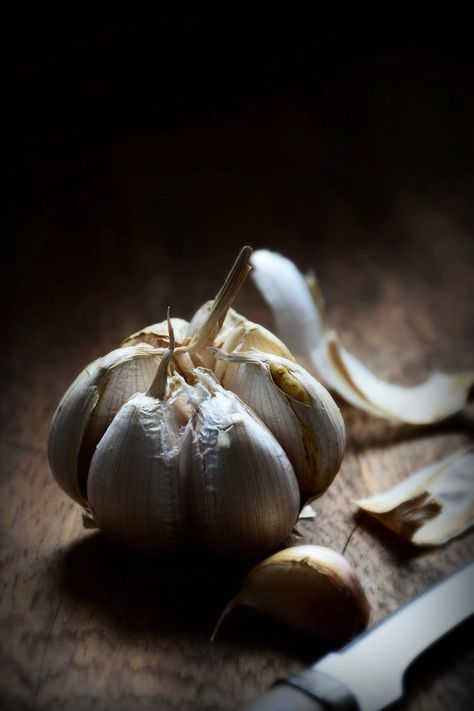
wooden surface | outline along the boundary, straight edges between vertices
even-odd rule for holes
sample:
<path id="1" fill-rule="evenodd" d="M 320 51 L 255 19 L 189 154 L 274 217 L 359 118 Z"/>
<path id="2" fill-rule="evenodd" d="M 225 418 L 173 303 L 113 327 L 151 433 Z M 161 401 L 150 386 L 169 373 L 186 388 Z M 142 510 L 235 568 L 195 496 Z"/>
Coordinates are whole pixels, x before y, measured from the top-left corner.
<path id="1" fill-rule="evenodd" d="M 319 275 L 331 322 L 348 346 L 380 375 L 401 383 L 415 383 L 437 368 L 454 371 L 473 367 L 473 207 L 472 76 L 464 67 L 425 53 L 409 51 L 385 54 L 298 87 L 270 92 L 200 121 L 184 122 L 173 130 L 133 133 L 82 153 L 27 166 L 11 177 L 9 213 L 12 241 L 5 272 L 2 360 L 1 463 L 2 586 L 0 596 L 0 697 L 2 709 L 232 710 L 261 693 L 276 679 L 307 665 L 326 650 L 254 614 L 235 613 L 212 645 L 208 639 L 218 615 L 240 583 L 245 566 L 226 561 L 141 559 L 124 553 L 95 532 L 83 530 L 80 509 L 58 489 L 47 466 L 46 439 L 52 412 L 69 383 L 88 362 L 114 348 L 128 334 L 163 317 L 169 304 L 174 315 L 188 318 L 203 301 L 213 296 L 241 244 L 277 249 Z M 436 427 L 391 426 L 343 405 L 350 440 L 341 472 L 317 506 L 317 519 L 299 525 L 307 540 L 342 551 L 357 571 L 370 599 L 373 623 L 474 556 L 472 532 L 434 551 L 417 551 L 355 511 L 353 498 L 385 489 L 418 468 L 472 440 L 473 409 Z M 472 625 L 435 651 L 410 675 L 406 697 L 395 708 L 461 711 L 474 707 Z M 246 284 L 236 304 L 237 309 L 271 327 L 270 316 L 250 284 Z"/>

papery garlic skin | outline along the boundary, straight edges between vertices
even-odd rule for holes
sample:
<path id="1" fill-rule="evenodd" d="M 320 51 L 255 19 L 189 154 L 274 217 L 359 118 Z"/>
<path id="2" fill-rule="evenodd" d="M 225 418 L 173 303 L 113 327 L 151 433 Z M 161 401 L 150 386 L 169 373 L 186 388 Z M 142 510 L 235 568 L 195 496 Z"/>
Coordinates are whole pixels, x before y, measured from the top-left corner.
<path id="1" fill-rule="evenodd" d="M 171 553 L 183 546 L 185 515 L 183 509 L 186 496 L 179 470 L 179 458 L 181 441 L 185 435 L 187 420 L 177 402 L 178 392 L 174 397 L 161 401 L 142 393 L 137 393 L 121 408 L 98 445 L 91 463 L 87 487 L 89 504 L 98 527 L 112 540 L 132 550 L 150 552 Z"/>
<path id="2" fill-rule="evenodd" d="M 242 318 L 242 322 L 233 328 L 229 328 L 215 340 L 214 346 L 228 353 L 236 353 L 257 351 L 277 355 L 295 362 L 295 358 L 282 341 L 270 331 L 262 326 L 247 319 Z M 240 366 L 217 360 L 214 370 L 218 378 L 222 378 L 225 372 L 229 378 L 229 373 Z"/>
<path id="3" fill-rule="evenodd" d="M 165 348 L 169 346 L 168 328 L 168 324 L 165 319 L 164 321 L 150 325 L 128 336 L 122 343 L 122 347 L 146 343 L 156 348 Z M 176 344 L 179 346 L 187 344 L 190 340 L 187 336 L 189 325 L 188 321 L 176 317 L 172 317 L 171 322 L 175 337 Z"/>
<path id="4" fill-rule="evenodd" d="M 280 254 L 263 249 L 253 253 L 251 261 L 253 266 L 252 278 L 271 310 L 275 320 L 277 332 L 281 334 L 299 361 L 333 390 L 353 405 L 377 417 L 420 425 L 437 422 L 454 414 L 464 408 L 468 400 L 470 391 L 474 384 L 474 371 L 447 374 L 435 372 L 423 382 L 413 387 L 402 386 L 382 380 L 369 370 L 362 362 L 343 347 L 336 332 L 330 329 L 326 319 L 324 304 L 315 276 L 304 278 L 293 262 Z"/>
<path id="5" fill-rule="evenodd" d="M 259 418 L 233 393 L 225 391 L 210 374 L 202 369 L 196 369 L 199 384 L 208 390 L 208 396 L 202 399 L 193 418 L 193 430 L 187 457 L 185 478 L 196 528 L 196 536 L 200 546 L 218 553 L 242 555 L 256 555 L 276 547 L 290 532 L 296 521 L 299 509 L 299 492 L 295 473 L 283 449 Z"/>
<path id="6" fill-rule="evenodd" d="M 187 337 L 190 338 L 194 337 L 199 331 L 206 321 L 216 300 L 208 300 L 195 312 L 188 325 L 186 333 Z M 243 323 L 246 319 L 231 308 L 229 308 L 226 314 L 223 322 L 218 334 L 218 342 L 221 343 L 233 329 Z M 218 347 L 216 342 L 215 346 Z"/>
<path id="7" fill-rule="evenodd" d="M 328 548 L 311 545 L 303 545 L 285 549 L 265 559 L 249 572 L 238 595 L 229 603 L 218 622 L 212 638 L 214 639 L 225 617 L 235 608 L 242 605 L 254 608 L 283 624 L 299 632 L 336 645 L 345 643 L 365 628 L 369 620 L 370 608 L 365 592 L 355 571 L 342 555 Z"/>
<path id="8" fill-rule="evenodd" d="M 264 353 L 246 353 L 225 355 L 214 350 L 214 355 L 219 358 L 224 369 L 220 376 L 223 386 L 236 393 L 263 421 L 281 444 L 292 464 L 297 476 L 303 503 L 307 500 L 319 496 L 329 487 L 340 468 L 345 448 L 345 427 L 339 408 L 325 388 L 297 363 L 278 356 Z"/>
<path id="9" fill-rule="evenodd" d="M 62 489 L 72 498 L 83 506 L 87 505 L 86 485 L 89 466 L 95 447 L 119 409 L 130 396 L 139 391 L 145 391 L 154 377 L 160 356 L 154 349 L 146 345 L 135 347 L 119 348 L 92 362 L 83 370 L 71 385 L 61 400 L 54 414 L 50 428 L 48 443 L 48 454 L 50 466 L 54 477 Z"/>

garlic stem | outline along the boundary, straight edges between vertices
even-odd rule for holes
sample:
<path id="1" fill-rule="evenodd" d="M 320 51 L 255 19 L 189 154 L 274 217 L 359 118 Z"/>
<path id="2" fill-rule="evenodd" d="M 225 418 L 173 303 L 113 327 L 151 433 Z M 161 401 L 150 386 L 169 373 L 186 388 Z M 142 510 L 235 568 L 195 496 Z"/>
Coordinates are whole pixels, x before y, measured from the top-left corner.
<path id="1" fill-rule="evenodd" d="M 168 306 L 167 314 L 169 341 L 169 347 L 166 352 L 162 357 L 155 376 L 152 381 L 146 393 L 149 396 L 159 400 L 163 400 L 165 396 L 168 376 L 168 367 L 175 349 L 175 338 L 173 329 L 170 318 L 170 309 Z"/>
<path id="2" fill-rule="evenodd" d="M 253 250 L 250 246 L 245 246 L 241 250 L 235 262 L 224 283 L 216 296 L 212 307 L 207 318 L 188 348 L 196 353 L 201 349 L 211 344 L 221 327 L 227 312 L 251 269 L 249 264 L 249 260 Z"/>

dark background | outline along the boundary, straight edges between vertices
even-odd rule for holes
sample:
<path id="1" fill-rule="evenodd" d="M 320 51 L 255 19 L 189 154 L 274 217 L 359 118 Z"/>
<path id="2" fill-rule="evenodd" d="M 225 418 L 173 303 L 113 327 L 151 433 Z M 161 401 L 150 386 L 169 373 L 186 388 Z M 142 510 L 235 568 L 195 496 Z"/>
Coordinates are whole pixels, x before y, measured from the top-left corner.
<path id="1" fill-rule="evenodd" d="M 68 240 L 87 240 L 88 228 L 75 237 L 67 225 L 54 223 L 66 210 L 68 222 L 101 216 L 123 224 L 112 228 L 118 241 L 140 238 L 126 229 L 114 203 L 124 203 L 124 193 L 140 193 L 140 205 L 128 208 L 128 215 L 140 213 L 156 231 L 157 243 L 166 238 L 171 249 L 185 248 L 192 264 L 195 250 L 213 248 L 219 240 L 270 244 L 281 240 L 265 227 L 264 205 L 246 207 L 247 192 L 262 191 L 261 197 L 286 227 L 284 241 L 309 243 L 317 234 L 323 261 L 326 242 L 335 240 L 333 218 L 344 210 L 355 214 L 356 222 L 365 221 L 361 234 L 350 237 L 370 247 L 382 237 L 387 244 L 405 239 L 399 225 L 396 238 L 389 229 L 390 210 L 411 195 L 458 200 L 458 214 L 470 221 L 466 208 L 472 196 L 472 40 L 467 19 L 440 9 L 421 14 L 388 8 L 369 13 L 329 12 L 312 9 L 195 10 L 153 11 L 119 2 L 113 10 L 98 2 L 93 11 L 20 6 L 2 18 L 3 73 L 1 78 L 4 128 L 2 134 L 5 215 L 4 246 L 8 260 L 7 284 L 40 248 L 58 253 L 50 234 L 64 229 Z M 313 214 L 303 217 L 296 201 L 312 192 Z M 47 239 L 37 224 L 32 235 L 25 221 L 38 219 L 49 234 Z M 347 247 L 343 238 L 330 254 Z M 257 225 L 248 210 L 262 214 Z M 214 222 L 212 215 L 223 211 L 224 217 Z"/>

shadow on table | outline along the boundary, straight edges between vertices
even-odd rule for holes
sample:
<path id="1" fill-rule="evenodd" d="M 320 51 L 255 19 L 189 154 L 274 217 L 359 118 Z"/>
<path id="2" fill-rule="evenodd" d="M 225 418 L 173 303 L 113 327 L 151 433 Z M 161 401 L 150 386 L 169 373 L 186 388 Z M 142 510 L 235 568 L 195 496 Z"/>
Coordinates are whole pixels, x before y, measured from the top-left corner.
<path id="1" fill-rule="evenodd" d="M 73 544 L 61 555 L 58 580 L 62 595 L 74 606 L 88 608 L 92 616 L 103 619 L 125 637 L 138 639 L 167 638 L 173 643 L 197 641 L 207 643 L 222 611 L 241 586 L 245 573 L 254 563 L 192 555 L 169 558 L 140 556 L 123 550 L 111 543 L 101 533 L 95 533 Z M 295 657 L 303 663 L 307 663 L 328 651 L 328 647 L 289 630 L 248 608 L 238 608 L 225 621 L 214 643 L 217 646 L 230 644 L 233 649 L 275 652 Z"/>

